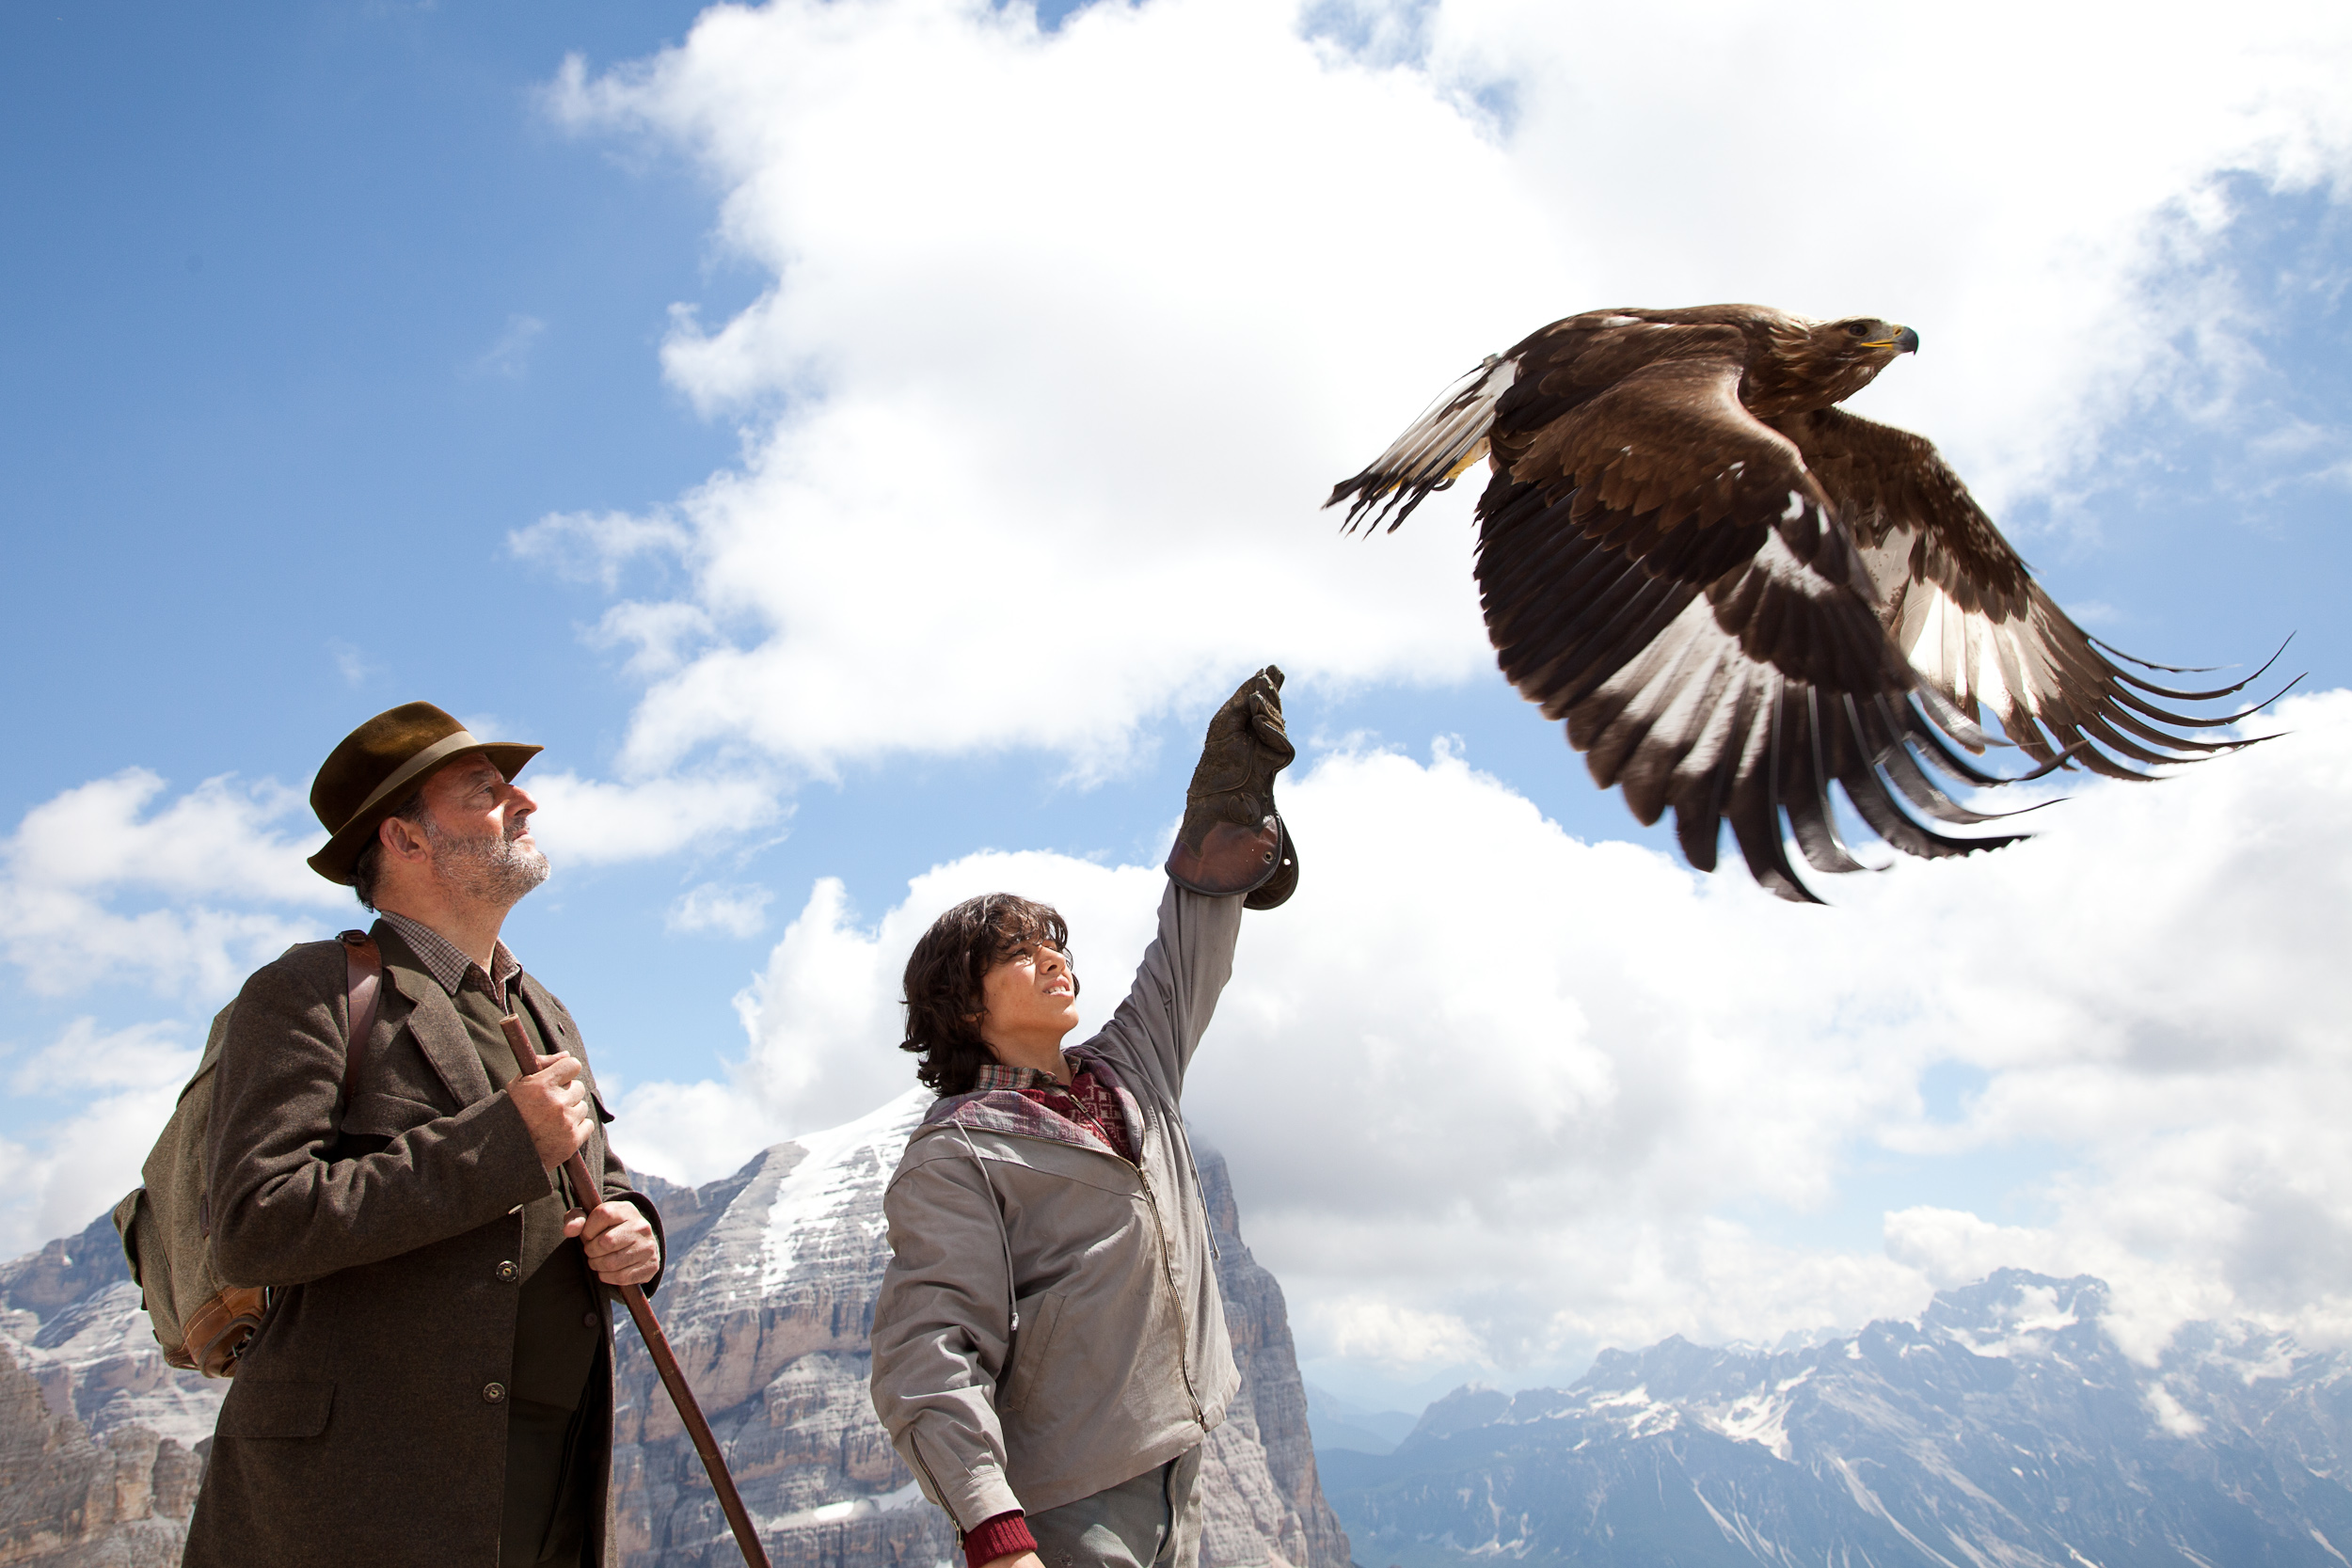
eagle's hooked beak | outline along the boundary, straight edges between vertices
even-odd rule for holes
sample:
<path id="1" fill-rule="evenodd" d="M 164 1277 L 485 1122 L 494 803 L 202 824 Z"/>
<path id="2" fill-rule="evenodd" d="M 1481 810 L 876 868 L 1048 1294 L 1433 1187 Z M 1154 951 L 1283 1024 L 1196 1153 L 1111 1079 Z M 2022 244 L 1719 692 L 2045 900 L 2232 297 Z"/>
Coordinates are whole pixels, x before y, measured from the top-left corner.
<path id="1" fill-rule="evenodd" d="M 1892 338 L 1866 341 L 1862 346 L 1874 349 L 1890 348 L 1899 353 L 1918 353 L 1920 339 L 1915 331 L 1906 326 L 1899 327 Z"/>

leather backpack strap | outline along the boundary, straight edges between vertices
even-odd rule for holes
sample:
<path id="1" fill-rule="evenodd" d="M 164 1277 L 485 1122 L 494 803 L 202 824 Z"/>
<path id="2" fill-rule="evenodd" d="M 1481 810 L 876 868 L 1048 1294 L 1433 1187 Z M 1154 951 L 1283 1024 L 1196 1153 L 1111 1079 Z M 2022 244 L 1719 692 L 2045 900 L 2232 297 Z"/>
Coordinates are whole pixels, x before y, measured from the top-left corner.
<path id="1" fill-rule="evenodd" d="M 379 946 L 370 934 L 355 929 L 338 933 L 346 955 L 349 1032 L 342 1090 L 342 1107 L 349 1110 L 365 1062 L 369 1037 L 377 1011 L 383 968 Z"/>

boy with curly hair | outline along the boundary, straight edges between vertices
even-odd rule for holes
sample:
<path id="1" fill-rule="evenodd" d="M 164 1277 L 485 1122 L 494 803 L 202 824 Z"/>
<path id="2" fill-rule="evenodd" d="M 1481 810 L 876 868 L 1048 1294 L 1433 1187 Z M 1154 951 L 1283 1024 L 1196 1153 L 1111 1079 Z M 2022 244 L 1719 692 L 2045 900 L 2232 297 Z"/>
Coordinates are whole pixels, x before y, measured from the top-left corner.
<path id="1" fill-rule="evenodd" d="M 1190 1568 L 1198 1562 L 1200 1448 L 1237 1388 L 1196 1166 L 1179 1109 L 1185 1070 L 1230 973 L 1243 910 L 1278 906 L 1296 885 L 1297 863 L 1272 798 L 1272 777 L 1293 758 L 1279 701 L 1280 672 L 1269 666 L 1245 683 L 1213 718 L 1168 870 L 1157 931 L 1126 998 L 1099 1034 L 1065 1051 L 1079 995 L 1065 922 L 1051 907 L 1004 893 L 969 900 L 944 913 L 917 943 L 905 971 L 906 1050 L 920 1057 L 917 1077 L 941 1096 L 912 1137 L 884 1199 L 892 1255 L 874 1317 L 872 1394 L 881 1419 L 927 1496 L 953 1518 L 970 1568 Z"/>

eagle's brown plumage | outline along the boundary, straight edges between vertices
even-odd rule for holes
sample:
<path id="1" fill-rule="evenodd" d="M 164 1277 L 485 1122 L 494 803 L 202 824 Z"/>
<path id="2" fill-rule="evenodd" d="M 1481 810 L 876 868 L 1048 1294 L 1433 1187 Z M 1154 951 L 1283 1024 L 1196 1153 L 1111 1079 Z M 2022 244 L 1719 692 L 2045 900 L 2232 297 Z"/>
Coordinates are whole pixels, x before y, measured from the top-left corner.
<path id="1" fill-rule="evenodd" d="M 1830 800 L 1834 781 L 1871 830 L 1901 851 L 1936 858 L 2014 843 L 2019 833 L 1953 835 L 1931 825 L 1990 821 L 1951 800 L 1930 769 L 1978 786 L 2002 782 L 1953 750 L 1982 751 L 1981 710 L 2041 768 L 2082 766 L 2113 777 L 2146 778 L 2135 766 L 2186 761 L 2242 745 L 2168 733 L 2227 724 L 2244 714 L 2193 718 L 2150 702 L 2217 700 L 2246 687 L 2175 691 L 2128 673 L 2058 609 L 1929 441 L 1836 408 L 1919 340 L 1911 330 L 1867 317 L 1817 323 L 1761 306 L 1592 311 L 1552 324 L 1468 374 L 1369 467 L 1335 487 L 1327 505 L 1353 498 L 1346 526 L 1395 526 L 1484 454 L 1494 473 L 1480 500 L 1477 574 L 1489 632 L 1505 675 L 1565 730 L 1603 788 L 1616 784 L 1645 825 L 1672 806 L 1681 847 L 1694 867 L 1713 869 L 1721 823 L 1728 820 L 1754 876 L 1784 897 L 1812 900 L 1783 849 L 1783 812 L 1809 865 L 1826 873 L 1860 868 L 1840 839 Z"/>

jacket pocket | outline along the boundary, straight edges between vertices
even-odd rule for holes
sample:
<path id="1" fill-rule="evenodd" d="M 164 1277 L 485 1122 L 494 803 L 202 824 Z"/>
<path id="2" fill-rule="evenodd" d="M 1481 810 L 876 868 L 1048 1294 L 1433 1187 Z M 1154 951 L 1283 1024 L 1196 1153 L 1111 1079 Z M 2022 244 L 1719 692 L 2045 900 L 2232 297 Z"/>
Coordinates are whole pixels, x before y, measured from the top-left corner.
<path id="1" fill-rule="evenodd" d="M 355 1096 L 341 1119 L 340 1128 L 346 1136 L 392 1138 L 443 1117 L 447 1114 L 432 1103 L 383 1092 L 363 1092 Z"/>
<path id="2" fill-rule="evenodd" d="M 1015 1300 L 1015 1309 L 1021 1325 L 1014 1337 L 1012 1359 L 1007 1376 L 1000 1381 L 995 1402 L 1000 1412 L 1024 1410 L 1032 1390 L 1046 1372 L 1054 1336 L 1066 1297 L 1057 1291 Z"/>
<path id="3" fill-rule="evenodd" d="M 240 1379 L 233 1384 L 219 1414 L 218 1430 L 225 1434 L 240 1439 L 298 1439 L 318 1437 L 325 1432 L 330 1416 L 335 1386 L 333 1382 L 254 1381 Z"/>

